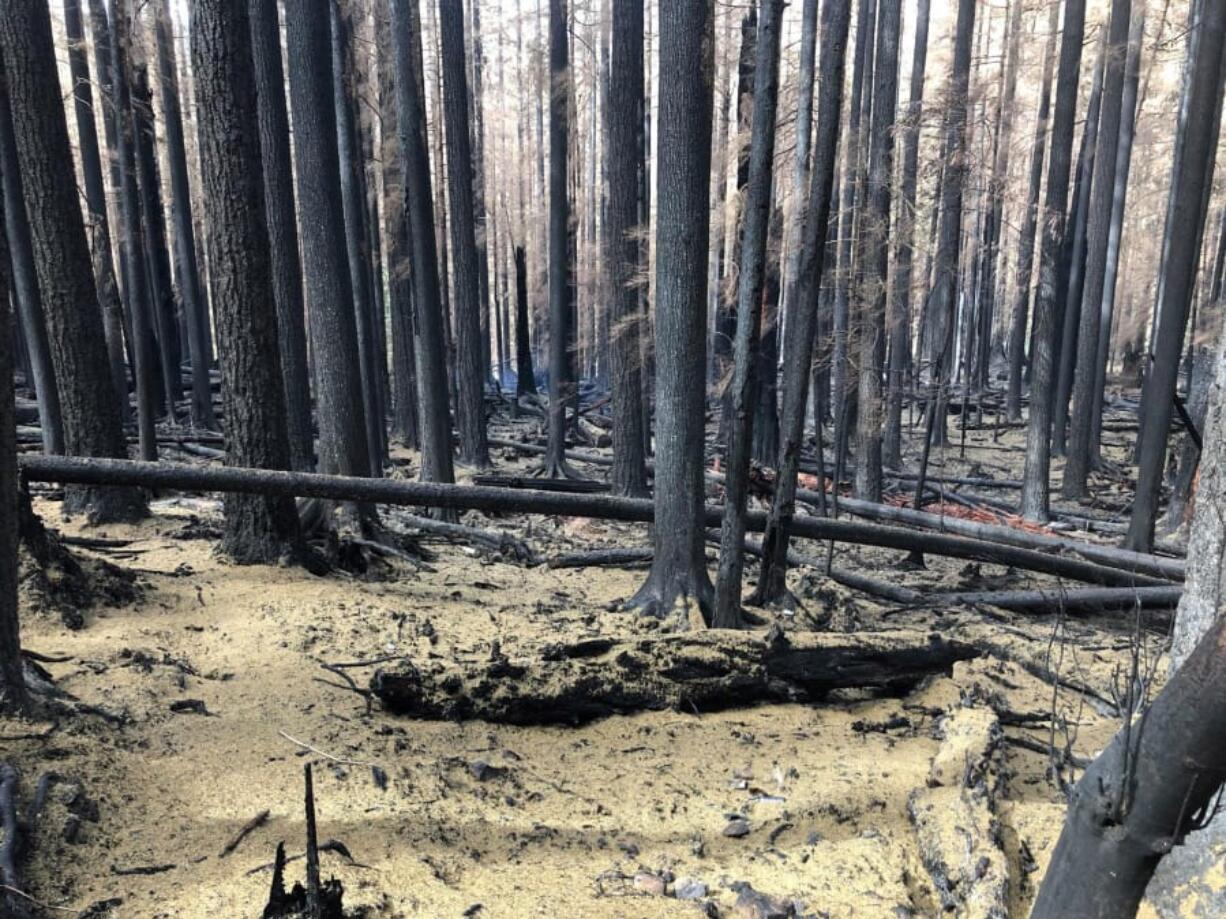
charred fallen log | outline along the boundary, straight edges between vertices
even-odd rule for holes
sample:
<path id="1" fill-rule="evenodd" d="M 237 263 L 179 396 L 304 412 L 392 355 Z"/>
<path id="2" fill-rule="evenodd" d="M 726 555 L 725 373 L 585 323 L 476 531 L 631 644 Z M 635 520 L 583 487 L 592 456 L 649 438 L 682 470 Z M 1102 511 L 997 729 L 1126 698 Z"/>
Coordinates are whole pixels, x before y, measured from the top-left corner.
<path id="1" fill-rule="evenodd" d="M 82 484 L 119 485 L 308 497 L 398 505 L 419 505 L 454 509 L 585 517 L 650 522 L 655 514 L 652 500 L 437 483 L 336 476 L 219 466 L 202 467 L 105 459 L 34 456 L 22 458 L 20 469 L 27 480 Z M 1115 586 L 1166 586 L 1169 581 L 1076 559 L 942 533 L 920 532 L 848 520 L 811 517 L 794 519 L 790 529 L 795 537 L 841 542 L 920 552 L 999 564 L 1083 582 Z M 746 515 L 747 530 L 761 532 L 765 527 L 765 514 L 754 512 Z M 718 526 L 723 512 L 719 506 L 705 508 L 705 525 Z"/>
<path id="2" fill-rule="evenodd" d="M 474 719 L 511 724 L 581 723 L 610 715 L 645 710 L 711 711 L 763 702 L 792 702 L 818 699 L 833 689 L 856 687 L 903 693 L 932 672 L 947 672 L 955 662 L 979 656 L 976 647 L 932 633 L 894 632 L 849 634 L 719 631 L 640 639 L 597 638 L 541 647 L 538 654 L 512 660 L 498 653 L 485 661 L 438 661 L 421 668 L 407 661 L 395 670 L 376 670 L 370 688 L 390 711 L 415 717 L 442 720 Z"/>

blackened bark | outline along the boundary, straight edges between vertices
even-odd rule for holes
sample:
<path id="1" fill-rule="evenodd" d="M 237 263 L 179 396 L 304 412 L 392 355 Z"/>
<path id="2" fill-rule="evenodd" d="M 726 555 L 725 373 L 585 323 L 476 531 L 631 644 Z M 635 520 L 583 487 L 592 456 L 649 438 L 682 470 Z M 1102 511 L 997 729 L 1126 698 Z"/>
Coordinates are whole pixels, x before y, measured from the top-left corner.
<path id="1" fill-rule="evenodd" d="M 405 163 L 399 133 L 395 80 L 395 63 L 391 45 L 389 0 L 378 0 L 375 10 L 376 41 L 379 72 L 379 105 L 382 122 L 381 139 L 381 162 L 383 185 L 383 212 L 392 348 L 392 406 L 393 410 L 392 433 L 412 449 L 419 448 L 417 373 L 414 340 L 412 289 L 413 285 L 409 223 L 405 206 Z"/>
<path id="2" fill-rule="evenodd" d="M 64 13 L 78 143 L 85 188 L 87 231 L 92 249 L 95 279 L 103 314 L 103 321 L 112 379 L 119 400 L 122 417 L 126 421 L 130 413 L 127 395 L 127 380 L 124 362 L 124 322 L 118 282 L 115 276 L 105 189 L 96 129 L 93 90 L 87 58 L 80 0 L 64 0 Z M 109 29 L 104 28 L 95 33 L 96 59 L 109 59 Z M 109 131 L 113 122 L 109 110 L 104 120 Z M 99 73 L 100 81 L 109 86 L 110 79 L 107 74 Z"/>
<path id="3" fill-rule="evenodd" d="M 182 397 L 181 355 L 178 312 L 169 259 L 157 153 L 154 117 L 147 62 L 144 58 L 143 43 L 137 40 L 139 16 L 136 4 L 133 0 L 125 26 L 130 41 L 125 50 L 134 129 L 136 168 L 144 230 L 144 249 L 150 292 L 150 318 L 156 339 L 163 395 L 167 415 L 173 422 L 177 416 L 176 404 Z"/>
<path id="4" fill-rule="evenodd" d="M 1034 323 L 1035 329 L 1031 392 L 1042 395 L 1049 393 L 1053 380 L 1053 323 L 1056 304 L 1058 263 L 1063 242 L 1080 67 L 1085 16 L 1085 0 L 1066 0 L 1065 13 L 1044 209 L 1040 219 L 1042 234 Z M 1040 397 L 1031 399 L 1026 439 L 1026 451 L 1021 506 L 1022 514 L 1029 520 L 1046 521 L 1049 507 L 1050 431 L 1051 411 L 1049 399 Z"/>
<path id="5" fill-rule="evenodd" d="M 371 475 L 381 475 L 384 457 L 384 419 L 378 396 L 377 366 L 370 269 L 370 253 L 363 166 L 356 115 L 357 97 L 353 0 L 330 0 L 332 81 L 345 249 L 350 277 L 352 325 L 355 331 L 365 434 Z"/>
<path id="6" fill-rule="evenodd" d="M 1008 374 L 1006 397 L 1006 414 L 1010 421 L 1020 421 L 1023 366 L 1025 360 L 1026 332 L 1029 319 L 1038 207 L 1047 140 L 1052 78 L 1054 70 L 1056 41 L 1059 33 L 1059 4 L 1053 3 L 1049 7 L 1048 34 L 1044 54 L 1042 79 L 1031 154 L 1027 196 L 1019 238 L 1014 301 L 1007 346 Z"/>
<path id="7" fill-rule="evenodd" d="M 27 702 L 21 654 L 18 614 L 18 477 L 16 457 L 14 398 L 13 336 L 7 333 L 13 323 L 9 308 L 9 280 L 6 260 L 0 259 L 0 384 L 0 711 L 10 712 L 23 708 Z M 4 237 L 4 220 L 0 218 L 0 253 L 8 246 Z M 0 197 L 0 211 L 7 210 L 5 200 Z"/>
<path id="8" fill-rule="evenodd" d="M 780 602 L 786 593 L 787 549 L 794 515 L 801 449 L 804 444 L 804 426 L 809 370 L 812 365 L 817 318 L 817 305 L 827 256 L 835 255 L 833 242 L 827 243 L 834 192 L 834 177 L 841 120 L 846 51 L 851 9 L 851 0 L 824 0 L 822 9 L 821 52 L 822 69 L 819 90 L 817 137 L 809 183 L 799 271 L 791 280 L 792 289 L 786 300 L 797 305 L 808 304 L 808 308 L 793 310 L 784 343 L 785 350 L 779 467 L 763 544 L 762 566 L 755 603 Z M 821 422 L 819 417 L 816 425 L 820 444 Z"/>
<path id="9" fill-rule="evenodd" d="M 397 127 L 405 165 L 406 199 L 413 264 L 415 336 L 422 460 L 421 478 L 426 481 L 449 482 L 454 481 L 444 331 L 445 316 L 441 298 L 426 130 L 421 29 L 417 0 L 390 0 L 392 48 L 394 53 L 397 102 Z"/>
<path id="10" fill-rule="evenodd" d="M 64 453 L 63 431 L 58 387 L 52 362 L 43 307 L 37 279 L 29 226 L 26 216 L 22 183 L 3 67 L 0 63 L 0 180 L 3 184 L 5 230 L 8 242 L 7 255 L 12 271 L 12 291 L 27 349 L 33 387 L 36 393 L 44 451 L 50 454 Z M 8 336 L 7 327 L 1 327 L 0 335 Z"/>
<path id="11" fill-rule="evenodd" d="M 1204 3 L 1200 17 L 1198 46 L 1190 84 L 1186 130 L 1178 176 L 1178 190 L 1171 204 L 1175 210 L 1168 253 L 1162 267 L 1163 295 L 1152 368 L 1144 386 L 1137 490 L 1125 545 L 1135 550 L 1149 550 L 1152 542 L 1178 373 L 1180 351 L 1195 279 L 1205 213 L 1204 203 L 1206 190 L 1212 183 L 1217 136 L 1222 89 L 1224 32 L 1226 28 L 1226 4 Z"/>
<path id="12" fill-rule="evenodd" d="M 886 339 L 887 284 L 893 151 L 901 13 L 898 0 L 880 0 L 877 19 L 870 142 L 864 198 L 861 250 L 862 260 L 859 288 L 861 301 L 857 440 L 856 491 L 863 500 L 880 501 L 882 488 L 882 450 L 884 415 L 882 384 Z"/>
<path id="13" fill-rule="evenodd" d="M 481 271 L 474 226 L 473 156 L 470 135 L 468 85 L 466 72 L 463 6 L 461 0 L 438 0 L 444 87 L 451 244 L 454 275 L 453 297 L 457 351 L 457 423 L 462 463 L 480 469 L 488 468 L 490 464 L 486 439 L 484 401 L 484 385 L 489 366 L 483 359 L 488 339 L 482 333 Z"/>
<path id="14" fill-rule="evenodd" d="M 571 317 L 573 306 L 573 251 L 569 244 L 570 228 L 569 176 L 568 169 L 569 142 L 568 89 L 571 78 L 568 59 L 568 16 L 566 0 L 550 0 L 549 11 L 549 276 L 549 452 L 546 457 L 545 472 L 551 476 L 564 475 L 567 469 L 564 453 L 566 426 L 566 407 L 574 396 L 572 357 L 570 346 L 572 335 Z"/>
<path id="15" fill-rule="evenodd" d="M 294 119 L 293 135 L 299 207 L 298 217 L 313 350 L 319 429 L 319 470 L 349 475 L 369 476 L 373 466 L 367 438 L 351 278 L 346 254 L 337 137 L 337 123 L 332 82 L 329 0 L 291 0 L 286 5 L 290 95 Z"/>
<path id="16" fill-rule="evenodd" d="M 1190 656 L 1139 719 L 1131 719 L 1089 767 L 1074 789 L 1064 827 L 1030 915 L 1037 918 L 1075 916 L 1096 919 L 1135 915 L 1150 880 L 1161 858 L 1182 842 L 1187 833 L 1214 813 L 1214 799 L 1222 784 L 1223 772 L 1214 766 L 1226 741 L 1226 617 L 1221 618 L 1203 635 Z"/>
<path id="17" fill-rule="evenodd" d="M 66 453 L 73 456 L 126 457 L 126 445 L 117 395 L 113 384 L 88 243 L 80 208 L 52 37 L 49 12 L 45 4 L 5 0 L 0 5 L 0 53 L 3 57 L 36 266 L 56 378 L 59 383 Z M 146 512 L 143 496 L 137 489 L 69 489 L 63 506 L 66 513 L 88 512 L 91 519 L 99 522 L 139 518 Z"/>
<path id="18" fill-rule="evenodd" d="M 516 284 L 516 349 L 517 399 L 524 396 L 537 394 L 533 364 L 530 334 L 527 286 L 527 271 L 526 256 L 522 246 L 516 246 L 514 253 Z"/>
<path id="19" fill-rule="evenodd" d="M 209 253 L 212 300 L 215 306 L 226 423 L 227 464 L 270 469 L 289 469 L 290 451 L 280 365 L 270 251 L 267 234 L 257 113 L 249 103 L 256 90 L 247 4 L 224 0 L 192 0 L 191 39 Z M 221 550 L 241 563 L 271 563 L 298 547 L 300 536 L 296 506 L 291 498 L 227 494 L 224 499 L 225 527 Z"/>
<path id="20" fill-rule="evenodd" d="M 614 0 L 612 11 L 611 66 L 607 112 L 608 195 L 606 237 L 606 263 L 609 282 L 610 326 L 614 463 L 610 478 L 614 494 L 636 497 L 647 494 L 644 444 L 640 341 L 641 314 L 636 280 L 641 261 L 638 227 L 639 171 L 643 167 L 641 139 L 645 101 L 643 87 L 643 0 Z"/>
<path id="21" fill-rule="evenodd" d="M 785 289 L 789 288 L 791 281 L 799 272 L 800 258 L 800 246 L 795 244 L 803 232 L 805 195 L 809 182 L 813 126 L 813 102 L 816 59 L 817 28 L 819 7 L 818 0 L 803 0 L 801 16 L 801 35 L 798 65 L 797 88 L 795 171 L 787 237 L 792 241 L 782 282 Z M 783 306 L 785 314 L 793 311 L 793 304 L 785 300 Z"/>
<path id="22" fill-rule="evenodd" d="M 194 426 L 208 428 L 215 427 L 209 371 L 209 339 L 211 332 L 208 301 L 202 288 L 197 262 L 191 191 L 189 181 L 169 0 L 163 0 L 156 12 L 155 28 L 158 62 L 160 92 L 169 168 L 175 252 L 179 293 L 183 307 L 192 372 L 192 390 L 190 404 L 190 417 Z"/>
<path id="23" fill-rule="evenodd" d="M 307 472 L 315 466 L 302 275 L 298 246 L 297 225 L 277 0 L 250 0 L 250 18 L 266 214 L 278 324 L 278 347 L 286 407 L 292 469 Z"/>
<path id="24" fill-rule="evenodd" d="M 690 622 L 707 620 L 712 600 L 712 587 L 705 567 L 703 515 L 704 488 L 705 314 L 709 221 L 708 196 L 713 96 L 713 5 L 710 0 L 678 0 L 660 8 L 660 57 L 657 234 L 656 254 L 657 444 L 655 471 L 655 557 L 646 582 L 629 602 L 685 628 Z"/>
<path id="25" fill-rule="evenodd" d="M 904 380 L 910 362 L 912 311 L 912 274 L 919 166 L 918 162 L 931 0 L 919 0 L 916 15 L 916 32 L 909 91 L 910 95 L 906 118 L 901 183 L 901 200 L 898 215 L 893 285 L 887 331 L 889 342 L 889 362 L 887 378 L 887 406 L 882 452 L 883 466 L 897 469 L 901 464 L 901 426 Z"/>
<path id="26" fill-rule="evenodd" d="M 1096 390 L 1096 359 L 1102 315 L 1101 310 L 1105 277 L 1121 118 L 1125 62 L 1132 0 L 1113 0 L 1111 21 L 1106 48 L 1103 97 L 1088 224 L 1088 246 L 1074 377 L 1073 403 L 1069 423 L 1069 438 L 1062 487 L 1063 496 L 1072 500 L 1084 496 L 1094 452 L 1091 448 L 1093 404 L 1101 401 L 1102 393 Z"/>
<path id="27" fill-rule="evenodd" d="M 1097 139 L 1105 60 L 1104 45 L 1107 33 L 1103 31 L 1091 86 L 1086 118 L 1081 140 L 1073 198 L 1069 214 L 1057 272 L 1056 302 L 1058 311 L 1055 315 L 1053 333 L 1056 337 L 1051 347 L 1057 371 L 1054 378 L 1055 388 L 1051 395 L 1054 402 L 1051 451 L 1057 457 L 1065 454 L 1067 439 L 1070 402 L 1072 394 L 1087 250 L 1086 237 L 1095 160 L 1097 155 Z"/>
<path id="28" fill-rule="evenodd" d="M 490 337 L 491 305 L 488 248 L 493 245 L 493 225 L 487 227 L 484 127 L 483 74 L 484 64 L 479 0 L 471 0 L 470 7 L 472 22 L 471 44 L 472 48 L 472 83 L 470 96 L 472 115 L 472 174 L 473 206 L 472 217 L 477 255 L 479 288 L 480 292 L 481 376 L 483 385 L 490 375 Z M 494 168 L 491 162 L 491 177 Z"/>
<path id="29" fill-rule="evenodd" d="M 128 296 L 130 343 L 137 408 L 137 419 L 141 459 L 156 460 L 155 404 L 157 388 L 146 248 L 144 240 L 145 224 L 140 195 L 137 164 L 136 124 L 132 106 L 128 76 L 127 57 L 130 44 L 128 13 L 117 6 L 111 30 L 115 129 L 117 160 L 120 172 L 119 192 L 120 196 L 124 282 Z"/>

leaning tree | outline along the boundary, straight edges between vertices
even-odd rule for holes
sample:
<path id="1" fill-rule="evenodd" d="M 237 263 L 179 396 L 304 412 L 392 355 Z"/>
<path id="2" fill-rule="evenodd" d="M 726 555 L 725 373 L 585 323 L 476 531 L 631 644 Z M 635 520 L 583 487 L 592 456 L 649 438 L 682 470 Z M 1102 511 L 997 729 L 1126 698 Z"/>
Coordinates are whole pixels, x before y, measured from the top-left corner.
<path id="1" fill-rule="evenodd" d="M 706 343 L 705 328 L 709 219 L 708 196 L 713 98 L 712 59 L 713 0 L 677 0 L 660 8 L 660 61 L 656 252 L 656 431 L 654 556 L 649 576 L 628 605 L 662 617 L 674 618 L 682 628 L 692 621 L 703 622 L 710 613 L 713 591 L 704 562 L 704 447 Z"/>
<path id="2" fill-rule="evenodd" d="M 209 278 L 216 319 L 227 435 L 227 462 L 238 466 L 289 470 L 290 450 L 278 346 L 277 317 L 265 209 L 257 111 L 249 103 L 256 89 L 247 5 L 226 0 L 192 0 L 191 41 L 210 266 Z M 270 563 L 300 548 L 299 522 L 294 501 L 286 497 L 226 494 L 222 551 L 241 563 Z"/>

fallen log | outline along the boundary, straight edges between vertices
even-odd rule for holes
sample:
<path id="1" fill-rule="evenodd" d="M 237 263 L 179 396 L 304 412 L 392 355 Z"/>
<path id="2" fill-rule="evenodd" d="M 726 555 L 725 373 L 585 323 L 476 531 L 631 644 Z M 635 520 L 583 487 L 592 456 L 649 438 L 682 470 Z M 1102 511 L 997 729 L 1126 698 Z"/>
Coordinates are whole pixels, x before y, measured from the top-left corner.
<path id="1" fill-rule="evenodd" d="M 435 720 L 479 720 L 516 725 L 581 723 L 611 715 L 647 710 L 711 711 L 763 702 L 792 702 L 818 699 L 831 690 L 852 687 L 904 693 L 931 672 L 948 672 L 955 662 L 979 656 L 976 647 L 932 633 L 902 632 L 860 633 L 782 633 L 776 629 L 768 633 L 720 630 L 642 639 L 597 638 L 540 647 L 538 654 L 511 660 L 499 654 L 485 661 L 434 661 L 419 668 L 406 660 L 396 670 L 375 670 L 370 690 L 394 713 Z"/>
<path id="2" fill-rule="evenodd" d="M 1007 526 L 983 523 L 848 497 L 839 496 L 839 508 L 864 519 L 891 522 L 1041 551 L 1051 550 L 1071 552 L 1098 564 L 1169 580 L 1183 581 L 1185 566 L 1183 560 L 1130 551 L 1112 546 L 1097 545 L 1066 537 L 1029 532 Z M 817 506 L 822 496 L 815 490 L 797 489 L 797 499 Z"/>
<path id="3" fill-rule="evenodd" d="M 133 485 L 142 487 L 320 498 L 385 504 L 579 517 L 646 522 L 654 518 L 653 501 L 602 495 L 581 495 L 531 490 L 325 475 L 223 466 L 200 466 L 107 459 L 36 456 L 22 456 L 19 467 L 25 480 L 96 485 Z M 1169 581 L 1076 559 L 943 533 L 921 532 L 849 520 L 809 517 L 794 519 L 790 531 L 796 537 L 876 546 L 999 564 L 1083 582 L 1114 586 L 1166 586 Z M 767 518 L 761 511 L 746 514 L 747 531 L 763 532 Z M 708 504 L 704 513 L 705 526 L 719 526 L 723 508 Z"/>
<path id="4" fill-rule="evenodd" d="M 471 477 L 474 485 L 508 488 L 528 489 L 583 494 L 591 494 L 608 492 L 610 488 L 608 483 L 584 479 L 571 479 L 491 474 L 482 474 Z"/>

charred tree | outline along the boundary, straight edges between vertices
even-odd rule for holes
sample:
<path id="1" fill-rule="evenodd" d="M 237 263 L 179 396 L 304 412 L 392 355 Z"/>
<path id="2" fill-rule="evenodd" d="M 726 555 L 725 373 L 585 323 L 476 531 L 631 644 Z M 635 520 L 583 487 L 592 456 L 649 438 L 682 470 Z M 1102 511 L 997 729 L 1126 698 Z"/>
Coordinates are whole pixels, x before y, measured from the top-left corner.
<path id="1" fill-rule="evenodd" d="M 614 463 L 610 479 L 614 494 L 636 497 L 647 495 L 640 349 L 641 317 L 636 279 L 641 262 L 638 224 L 639 172 L 643 168 L 641 139 L 645 101 L 643 87 L 643 0 L 614 0 L 612 11 L 611 55 L 607 111 L 608 197 L 606 236 L 609 291 Z"/>
<path id="2" fill-rule="evenodd" d="M 80 0 L 64 0 L 64 12 L 79 153 L 84 181 L 88 235 L 91 243 L 96 284 L 103 313 L 103 321 L 113 384 L 119 399 L 122 417 L 126 423 L 130 413 L 127 395 L 128 388 L 124 357 L 124 319 L 119 287 L 114 270 L 110 227 L 107 212 L 107 201 L 95 121 L 93 87 L 87 58 Z M 96 61 L 109 61 L 109 29 L 95 29 Z M 99 66 L 98 78 L 105 86 L 110 84 L 109 73 Z M 113 118 L 104 117 L 107 130 L 113 131 Z M 105 25 L 105 10 L 101 14 Z"/>
<path id="3" fill-rule="evenodd" d="M 568 16 L 566 0 L 549 0 L 549 234 L 548 284 L 549 296 L 549 404 L 548 429 L 549 450 L 543 471 L 550 476 L 567 475 L 568 469 L 564 454 L 566 427 L 566 409 L 574 395 L 574 386 L 571 348 L 574 283 L 570 239 L 568 90 L 571 78 L 568 57 Z"/>
<path id="4" fill-rule="evenodd" d="M 385 457 L 385 429 L 379 394 L 372 282 L 370 271 L 370 241 L 366 209 L 365 176 L 357 120 L 358 95 L 354 27 L 356 17 L 353 0 L 329 0 L 331 28 L 331 66 L 337 141 L 344 243 L 350 277 L 351 300 L 349 304 L 356 341 L 359 379 L 370 475 L 381 476 Z"/>
<path id="5" fill-rule="evenodd" d="M 886 416 L 882 452 L 882 464 L 890 469 L 901 466 L 901 420 L 905 377 L 911 349 L 912 300 L 912 275 L 919 167 L 919 144 L 921 127 L 931 0 L 919 0 L 916 15 L 916 30 L 904 138 L 900 207 L 898 211 L 893 285 L 887 331 L 889 347 Z"/>
<path id="6" fill-rule="evenodd" d="M 1085 0 L 1066 0 L 1045 199 L 1039 225 L 1042 230 L 1038 282 L 1034 310 L 1034 346 L 1031 389 L 1039 397 L 1031 399 L 1027 430 L 1023 488 L 1021 495 L 1021 512 L 1029 520 L 1046 521 L 1049 513 L 1049 493 L 1051 402 L 1045 397 L 1053 383 L 1053 349 L 1056 343 L 1053 333 L 1057 293 L 1057 276 L 1065 228 L 1065 221 L 1085 17 Z"/>
<path id="7" fill-rule="evenodd" d="M 25 708 L 26 692 L 21 653 L 18 614 L 18 477 L 15 440 L 13 338 L 8 332 L 13 321 L 9 310 L 9 292 L 7 262 L 0 258 L 0 331 L 0 375 L 0 711 L 11 712 Z M 0 196 L 0 209 L 7 210 L 6 202 Z M 0 219 L 0 237 L 3 233 L 4 221 Z"/>
<path id="8" fill-rule="evenodd" d="M 1023 371 L 1026 355 L 1026 333 L 1029 321 L 1035 242 L 1039 211 L 1039 200 L 1046 150 L 1056 43 L 1059 33 L 1059 4 L 1053 3 L 1049 6 L 1048 31 L 1043 60 L 1043 70 L 1035 128 L 1031 151 L 1027 196 L 1019 238 L 1014 302 L 1007 345 L 1008 375 L 1006 395 L 1006 413 L 1009 421 L 1020 421 Z"/>
<path id="9" fill-rule="evenodd" d="M 190 417 L 194 427 L 215 428 L 209 370 L 211 326 L 208 301 L 202 286 L 196 258 L 196 245 L 191 192 L 189 181 L 169 0 L 162 0 L 155 13 L 155 30 L 161 104 L 169 168 L 175 255 L 179 292 L 183 308 L 192 372 L 192 389 L 190 403 Z"/>
<path id="10" fill-rule="evenodd" d="M 298 177 L 298 217 L 313 350 L 319 429 L 319 471 L 368 477 L 373 467 L 367 435 L 351 279 L 346 251 L 345 226 L 341 192 L 328 5 L 331 0 L 290 0 L 286 6 L 290 97 L 294 120 L 294 162 Z"/>
<path id="11" fill-rule="evenodd" d="M 375 10 L 376 41 L 379 75 L 379 105 L 381 122 L 381 159 L 383 198 L 383 214 L 392 346 L 392 406 L 393 410 L 392 435 L 414 449 L 419 448 L 418 400 L 412 295 L 413 282 L 409 225 L 405 203 L 405 164 L 399 133 L 395 80 L 395 62 L 391 44 L 390 12 L 388 0 L 378 0 Z"/>
<path id="12" fill-rule="evenodd" d="M 444 331 L 445 316 L 441 296 L 426 129 L 421 27 L 417 0 L 390 0 L 392 49 L 394 54 L 398 136 L 405 166 L 406 204 L 412 253 L 415 330 L 414 342 L 418 377 L 419 417 L 422 459 L 421 478 L 426 481 L 450 482 L 454 481 Z"/>
<path id="13" fill-rule="evenodd" d="M 817 304 L 827 255 L 834 253 L 834 245 L 827 245 L 827 233 L 831 220 L 838 141 L 842 111 L 844 74 L 851 5 L 850 0 L 824 0 L 822 10 L 821 49 L 822 73 L 819 88 L 817 139 L 808 189 L 799 271 L 792 279 L 788 302 L 809 307 L 794 310 L 785 335 L 785 350 L 779 467 L 763 543 L 762 568 L 755 603 L 777 603 L 786 595 L 787 550 L 794 516 L 810 369 L 812 365 L 817 325 Z M 820 437 L 820 416 L 816 425 Z"/>
<path id="14" fill-rule="evenodd" d="M 522 246 L 516 246 L 514 252 L 516 283 L 516 349 L 517 399 L 529 395 L 533 396 L 537 395 L 531 345 L 527 286 L 528 282 L 526 256 Z"/>
<path id="15" fill-rule="evenodd" d="M 482 359 L 489 339 L 482 333 L 481 261 L 474 228 L 474 164 L 470 130 L 469 95 L 465 57 L 464 12 L 461 0 L 439 0 L 439 16 L 444 87 L 444 112 L 446 132 L 452 262 L 454 271 L 453 299 L 457 350 L 457 417 L 461 461 L 474 468 L 484 469 L 490 466 L 486 437 L 484 403 L 484 386 L 489 364 Z"/>
<path id="16" fill-rule="evenodd" d="M 309 471 L 315 467 L 314 440 L 303 292 L 302 267 L 299 255 L 288 117 L 286 103 L 279 20 L 276 0 L 250 0 L 250 19 L 266 215 L 266 224 L 273 276 L 273 287 L 278 319 L 278 346 L 290 446 L 291 466 L 295 471 Z"/>
<path id="17" fill-rule="evenodd" d="M 1163 290 L 1156 338 L 1153 349 L 1154 361 L 1143 390 L 1137 489 L 1126 542 L 1128 548 L 1147 551 L 1152 545 L 1184 333 L 1195 283 L 1205 214 L 1206 189 L 1212 184 L 1223 87 L 1223 51 L 1226 28 L 1226 5 L 1205 2 L 1200 11 L 1197 47 L 1190 79 L 1186 128 L 1176 172 L 1176 188 L 1170 206 L 1174 210 L 1169 241 L 1160 281 Z"/>
<path id="18" fill-rule="evenodd" d="M 0 62 L 0 180 L 3 184 L 5 230 L 8 242 L 7 258 L 12 272 L 12 297 L 17 308 L 21 328 L 28 351 L 31 379 L 37 400 L 44 451 L 50 454 L 64 453 L 64 445 L 58 385 L 55 377 L 42 302 L 37 279 L 29 225 L 26 216 L 22 183 L 3 67 Z M 8 337 L 8 328 L 3 326 L 0 335 Z"/>
<path id="19" fill-rule="evenodd" d="M 1072 411 L 1070 416 L 1067 454 L 1062 487 L 1063 497 L 1074 499 L 1085 496 L 1088 477 L 1096 451 L 1092 446 L 1094 402 L 1101 403 L 1102 393 L 1097 390 L 1096 358 L 1102 315 L 1101 309 L 1106 271 L 1123 97 L 1125 64 L 1132 0 L 1113 0 L 1106 54 L 1098 142 L 1088 219 L 1087 256 L 1075 368 Z"/>
<path id="20" fill-rule="evenodd" d="M 720 555 L 711 625 L 716 628 L 738 628 L 742 625 L 741 602 L 746 506 L 755 415 L 758 408 L 758 354 L 766 280 L 767 243 L 770 226 L 776 113 L 778 97 L 780 36 L 783 0 L 762 0 L 757 37 L 747 195 L 743 207 L 743 223 L 739 265 L 733 375 L 730 388 L 733 408 L 728 435 L 726 490 L 720 542 Z"/>
<path id="21" fill-rule="evenodd" d="M 887 286 L 893 151 L 901 13 L 898 0 L 879 0 L 874 62 L 873 100 L 863 214 L 862 264 L 859 289 L 862 308 L 860 313 L 859 392 L 858 396 L 856 490 L 860 498 L 880 501 L 882 486 L 882 450 L 884 419 L 882 380 L 886 350 Z"/>
<path id="22" fill-rule="evenodd" d="M 55 375 L 60 386 L 65 452 L 72 456 L 126 457 L 126 444 L 117 395 L 113 384 L 89 247 L 80 208 L 53 43 L 49 12 L 45 4 L 4 0 L 0 5 L 0 46 L 11 105 L 19 165 Z M 139 518 L 146 513 L 144 497 L 137 489 L 69 489 L 64 502 L 65 513 L 87 512 L 97 522 Z"/>
<path id="23" fill-rule="evenodd" d="M 249 103 L 256 90 L 248 6 L 228 0 L 192 0 L 191 47 L 197 109 L 213 303 L 217 310 L 217 328 L 227 435 L 227 462 L 246 467 L 289 469 L 290 453 L 280 366 L 270 249 L 267 235 L 257 112 Z M 222 551 L 241 563 L 272 563 L 299 547 L 299 523 L 295 504 L 290 498 L 226 494 Z"/>
<path id="24" fill-rule="evenodd" d="M 705 314 L 709 218 L 708 200 L 713 96 L 712 51 L 713 5 L 709 0 L 678 0 L 660 9 L 660 52 L 658 185 L 656 263 L 656 431 L 654 559 L 647 580 L 628 604 L 669 620 L 683 628 L 709 620 L 713 591 L 705 565 L 703 516 L 704 486 Z"/>

